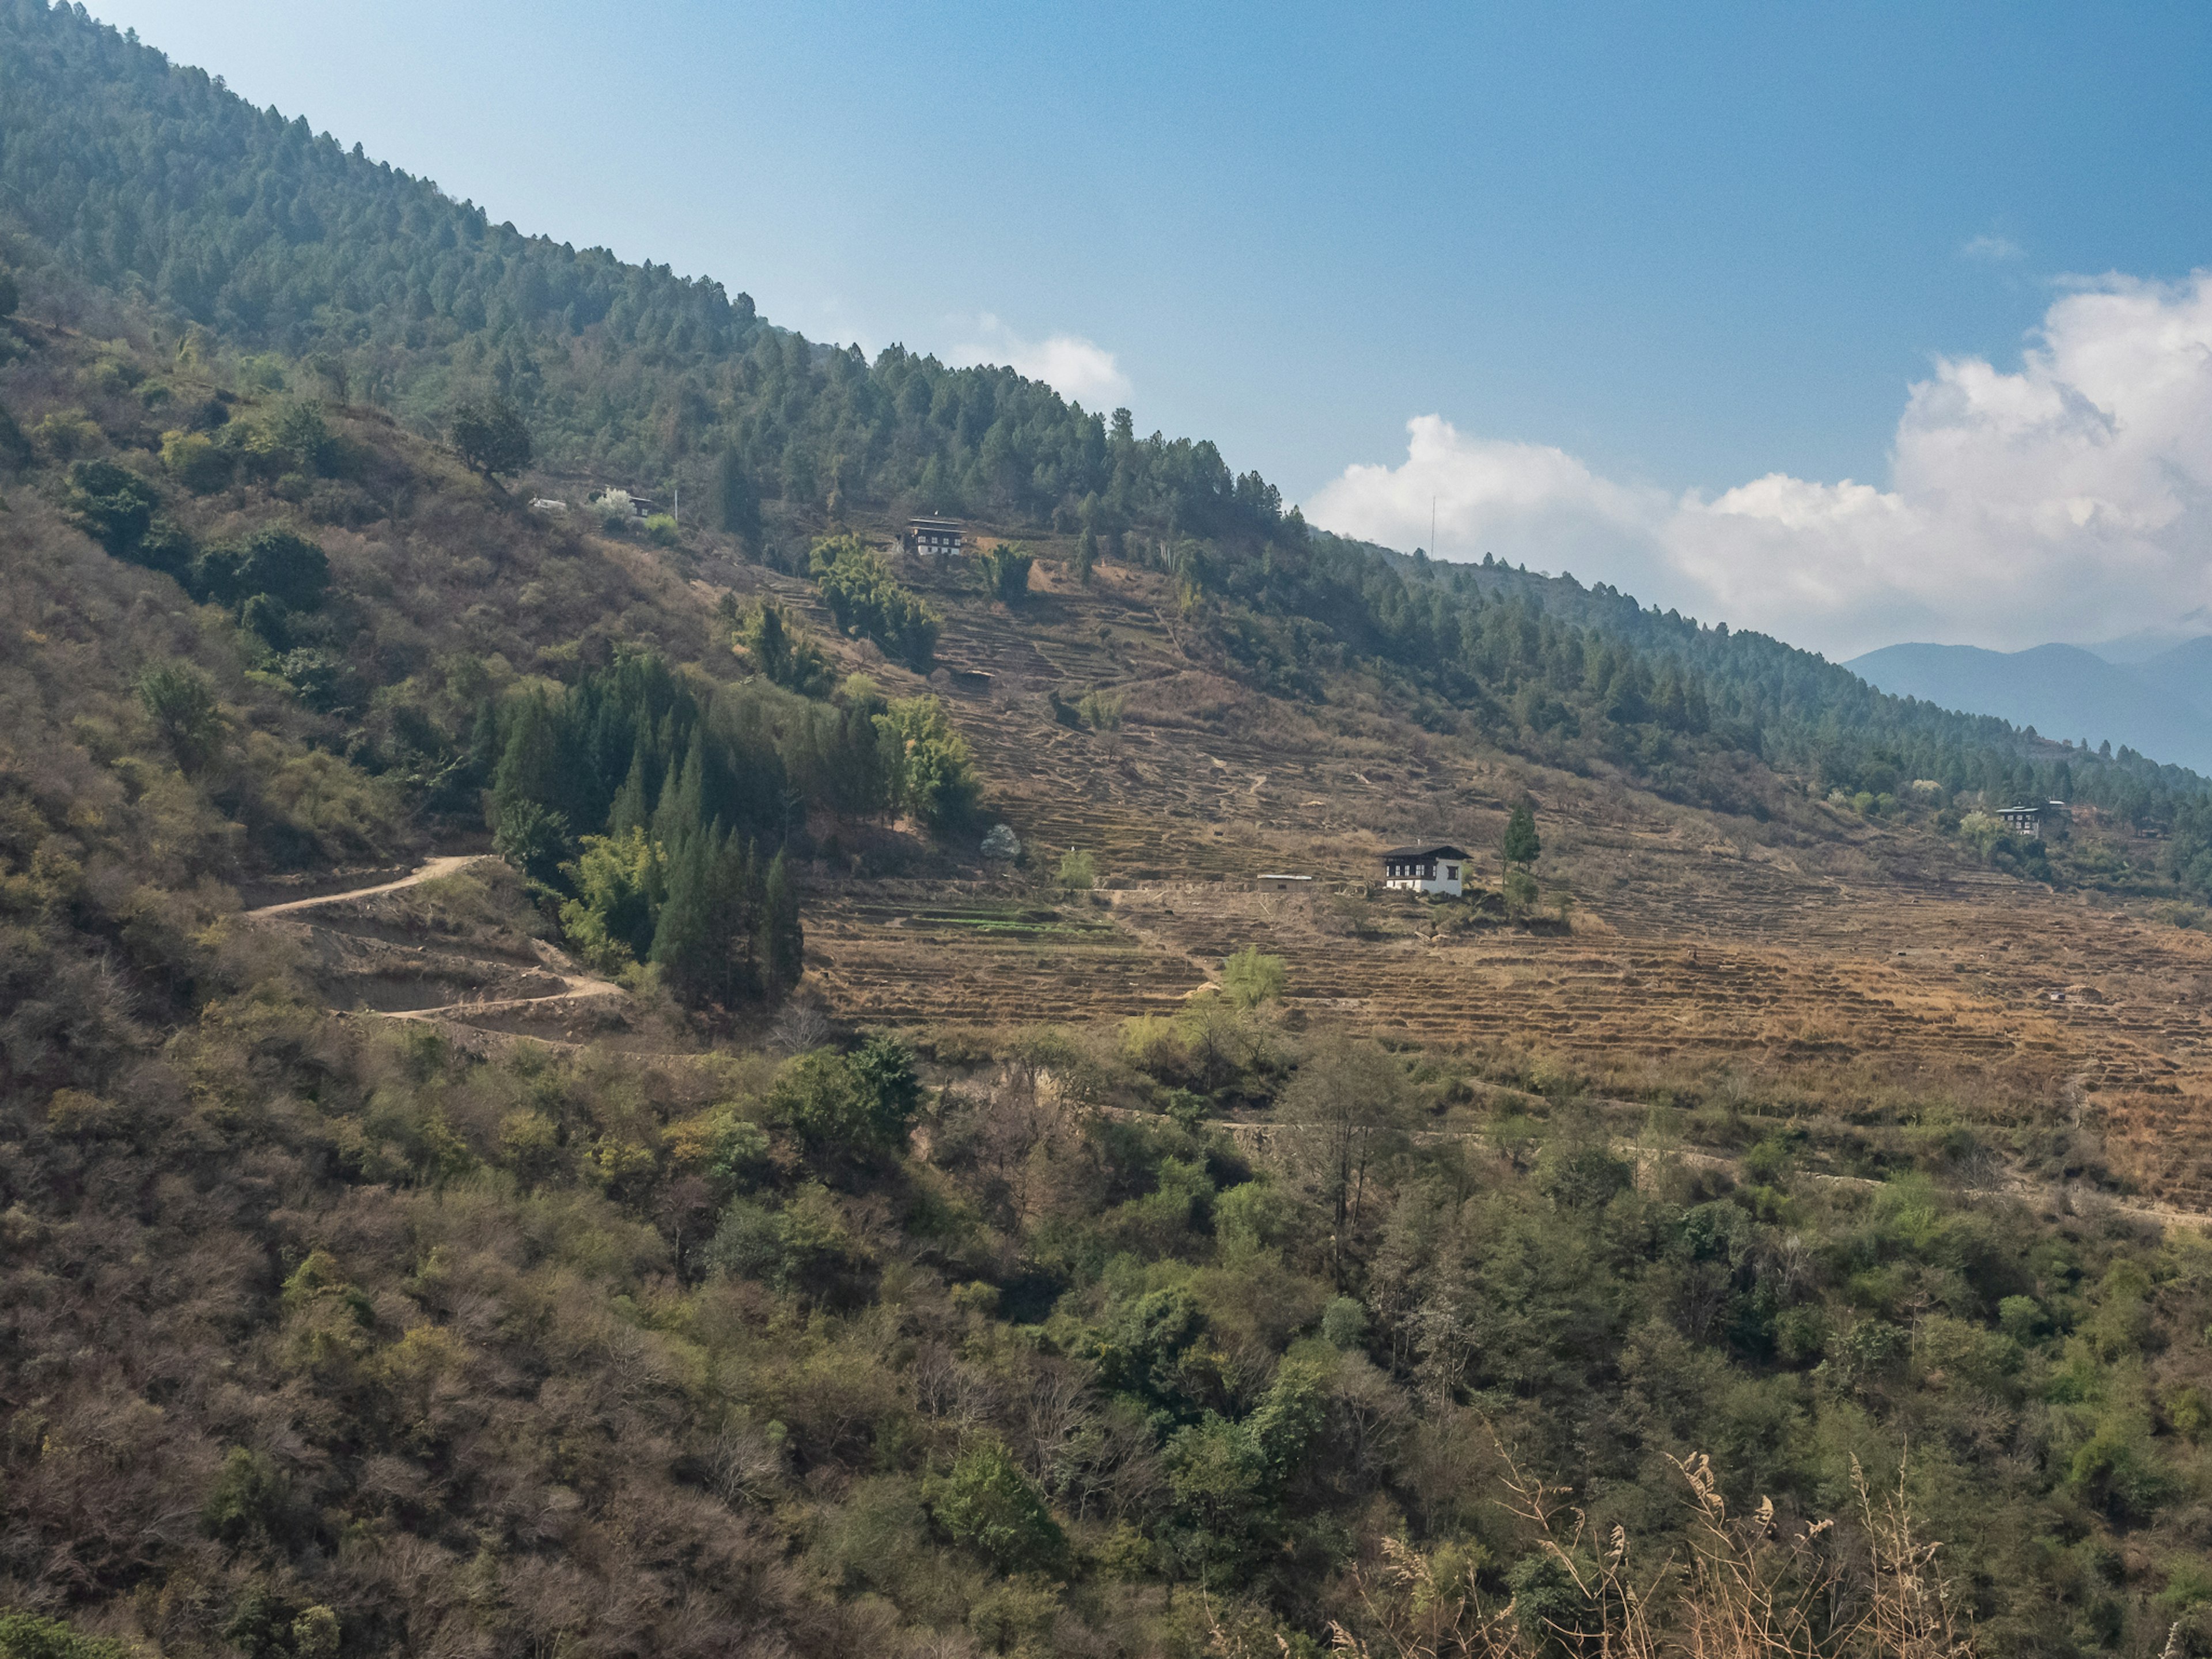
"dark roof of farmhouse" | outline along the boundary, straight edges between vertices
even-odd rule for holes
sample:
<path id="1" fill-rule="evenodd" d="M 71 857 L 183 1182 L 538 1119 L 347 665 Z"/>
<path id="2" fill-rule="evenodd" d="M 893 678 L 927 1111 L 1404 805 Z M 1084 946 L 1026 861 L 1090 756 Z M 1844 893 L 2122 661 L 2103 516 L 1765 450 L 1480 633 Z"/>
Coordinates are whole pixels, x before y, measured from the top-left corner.
<path id="1" fill-rule="evenodd" d="M 1434 857 L 1444 857 L 1463 859 L 1468 856 L 1464 850 L 1450 843 L 1423 843 L 1385 849 L 1381 856 L 1387 860 L 1406 860 Z"/>

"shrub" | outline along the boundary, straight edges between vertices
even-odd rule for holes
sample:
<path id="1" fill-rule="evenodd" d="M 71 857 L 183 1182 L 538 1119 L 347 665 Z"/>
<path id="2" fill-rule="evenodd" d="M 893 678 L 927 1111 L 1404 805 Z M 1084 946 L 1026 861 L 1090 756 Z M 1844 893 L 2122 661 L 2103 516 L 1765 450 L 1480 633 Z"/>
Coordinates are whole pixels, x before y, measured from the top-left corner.
<path id="1" fill-rule="evenodd" d="M 202 434 L 179 430 L 164 434 L 161 452 L 164 466 L 184 487 L 195 494 L 205 494 L 228 487 L 233 478 L 234 459 L 230 453 Z"/>
<path id="2" fill-rule="evenodd" d="M 647 515 L 641 526 L 647 538 L 657 545 L 665 548 L 674 548 L 679 541 L 678 526 L 673 516 L 664 514 Z"/>
<path id="3" fill-rule="evenodd" d="M 1504 896 L 1509 910 L 1515 915 L 1524 915 L 1534 908 L 1540 899 L 1538 883 L 1527 869 L 1516 866 L 1507 870 L 1504 882 Z"/>
<path id="4" fill-rule="evenodd" d="M 1064 854 L 1060 863 L 1056 879 L 1062 888 L 1070 891 L 1088 891 L 1097 886 L 1097 872 L 1095 860 L 1087 851 L 1070 848 Z"/>
<path id="5" fill-rule="evenodd" d="M 1120 696 L 1092 690 L 1085 695 L 1076 705 L 1078 713 L 1094 730 L 1103 732 L 1117 731 L 1121 722 L 1122 700 Z"/>
<path id="6" fill-rule="evenodd" d="M 1227 957 L 1223 969 L 1223 988 L 1233 1004 L 1241 1010 L 1250 1010 L 1265 1002 L 1280 999 L 1287 986 L 1286 961 L 1280 956 L 1261 954 L 1255 946 L 1247 946 Z"/>
<path id="7" fill-rule="evenodd" d="M 128 1659 L 131 1650 L 120 1641 L 79 1634 L 64 1622 L 20 1612 L 0 1612 L 0 1659 Z M 8 300 L 8 294 L 0 290 L 0 301 Z"/>

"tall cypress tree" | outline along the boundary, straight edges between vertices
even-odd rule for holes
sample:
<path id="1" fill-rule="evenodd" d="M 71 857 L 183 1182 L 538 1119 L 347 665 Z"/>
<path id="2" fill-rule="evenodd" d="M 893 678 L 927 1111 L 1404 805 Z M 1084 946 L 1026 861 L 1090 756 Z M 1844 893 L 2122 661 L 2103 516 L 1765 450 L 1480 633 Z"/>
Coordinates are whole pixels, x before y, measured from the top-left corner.
<path id="1" fill-rule="evenodd" d="M 769 866 L 761 902 L 760 942 L 757 955 L 766 993 L 772 1000 L 785 995 L 797 984 L 803 972 L 804 937 L 797 896 L 789 878 L 785 854 L 780 851 Z"/>
<path id="2" fill-rule="evenodd" d="M 641 744 L 634 749 L 630 767 L 622 787 L 617 791 L 609 816 L 607 833 L 617 837 L 625 836 L 633 828 L 646 828 L 649 820 L 647 778 L 647 758 Z"/>

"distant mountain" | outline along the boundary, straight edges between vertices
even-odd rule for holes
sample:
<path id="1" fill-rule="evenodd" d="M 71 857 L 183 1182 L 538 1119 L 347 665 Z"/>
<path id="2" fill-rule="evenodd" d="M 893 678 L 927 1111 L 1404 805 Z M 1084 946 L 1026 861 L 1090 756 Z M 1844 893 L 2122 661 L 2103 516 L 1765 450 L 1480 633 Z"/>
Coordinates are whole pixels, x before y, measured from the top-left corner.
<path id="1" fill-rule="evenodd" d="M 2118 664 L 2082 647 L 2053 643 L 2010 653 L 1965 646 L 1911 643 L 1883 647 L 1844 665 L 1882 690 L 2033 726 L 2044 737 L 2129 745 L 2156 759 L 2202 770 L 2212 766 L 2212 635 L 2182 643 L 2140 662 Z"/>

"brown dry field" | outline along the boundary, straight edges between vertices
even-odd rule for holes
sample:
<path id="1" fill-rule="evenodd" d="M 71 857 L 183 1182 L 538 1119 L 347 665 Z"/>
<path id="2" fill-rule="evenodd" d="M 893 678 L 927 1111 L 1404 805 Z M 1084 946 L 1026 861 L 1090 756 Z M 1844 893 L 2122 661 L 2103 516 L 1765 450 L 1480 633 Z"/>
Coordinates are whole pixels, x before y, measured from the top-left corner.
<path id="1" fill-rule="evenodd" d="M 981 602 L 971 578 L 904 568 L 947 616 L 937 677 L 988 779 L 988 812 L 1011 823 L 1032 851 L 1029 872 L 960 881 L 853 879 L 817 868 L 808 891 L 811 985 L 835 1013 L 856 1023 L 915 1027 L 1099 1021 L 1171 1010 L 1243 944 L 1281 953 L 1290 963 L 1287 1017 L 1431 1048 L 1556 1057 L 1604 1088 L 1646 1096 L 1667 1080 L 1735 1075 L 1741 1090 L 1850 1115 L 1945 1103 L 1964 1119 L 2026 1131 L 2099 1131 L 2108 1165 L 2158 1203 L 2212 1212 L 2212 1075 L 2205 1011 L 2212 941 L 2097 894 L 2059 893 L 1979 869 L 1926 830 L 1882 829 L 1802 797 L 1765 824 L 1679 805 L 1609 779 L 1580 777 L 1398 720 L 1373 687 L 1339 686 L 1322 709 L 1279 703 L 1192 664 L 1163 579 L 1113 567 L 1085 594 L 1048 559 L 1020 616 Z M 1426 906 L 1378 896 L 1356 925 L 1336 895 L 1374 880 L 1379 847 L 1429 834 L 1461 840 L 1494 885 L 1504 810 L 1525 791 L 1539 803 L 1544 887 L 1574 896 L 1572 928 L 1488 927 L 1432 935 Z M 1110 890 L 1064 903 L 1042 885 L 1065 848 L 1091 850 Z M 1050 705 L 1097 688 L 1123 697 L 1123 727 L 1110 736 L 1069 727 Z M 745 569 L 730 585 L 773 587 L 827 628 L 806 584 Z M 921 683 L 862 647 L 853 659 L 899 695 Z M 1314 892 L 1263 892 L 1253 878 L 1275 871 L 1314 876 Z"/>

